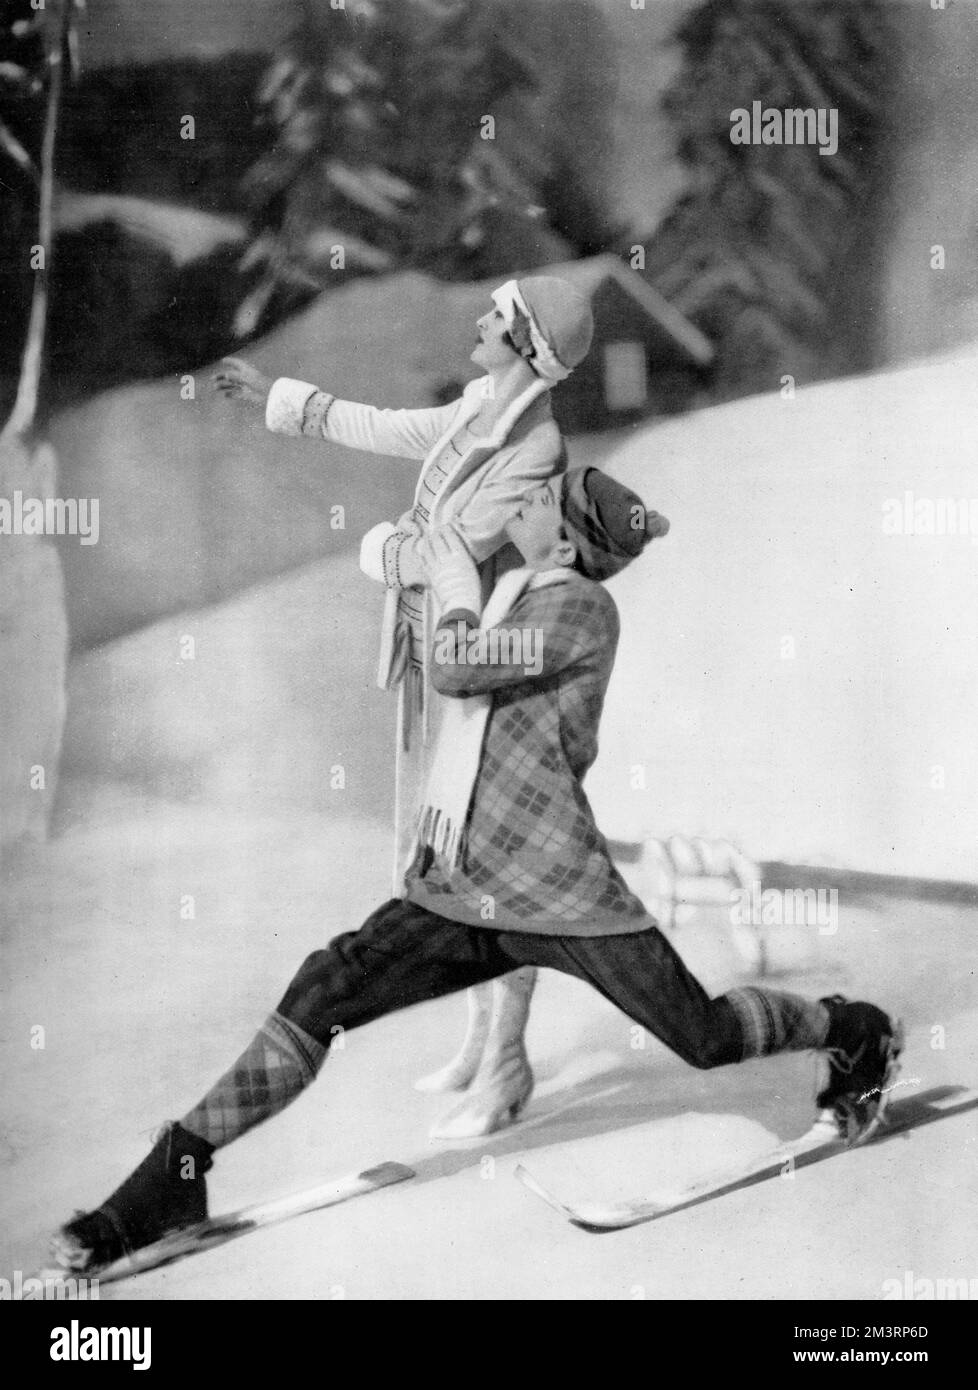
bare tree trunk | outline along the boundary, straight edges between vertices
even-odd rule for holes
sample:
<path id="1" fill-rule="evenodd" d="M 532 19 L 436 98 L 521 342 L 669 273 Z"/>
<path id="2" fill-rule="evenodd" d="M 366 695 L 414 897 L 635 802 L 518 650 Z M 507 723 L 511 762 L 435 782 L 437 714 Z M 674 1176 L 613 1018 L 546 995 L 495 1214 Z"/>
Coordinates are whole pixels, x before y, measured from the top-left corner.
<path id="1" fill-rule="evenodd" d="M 38 242 L 44 258 L 42 266 L 36 273 L 29 322 L 16 398 L 10 417 L 1 435 L 0 440 L 13 436 L 24 438 L 34 426 L 41 381 L 48 312 L 50 264 L 53 222 L 54 160 L 58 121 L 63 87 L 64 62 L 74 0 L 62 0 L 47 58 L 50 73 L 41 158 L 38 225 Z"/>
<path id="2" fill-rule="evenodd" d="M 13 534 L 0 547 L 0 847 L 22 839 L 40 840 L 46 838 L 56 789 L 65 718 L 68 635 L 63 577 L 58 551 L 48 536 Z M 12 502 L 18 492 L 27 498 L 45 498 L 57 494 L 58 461 L 51 445 L 33 439 L 44 364 L 53 233 L 54 157 L 68 43 L 75 0 L 62 0 L 51 19 L 46 48 L 48 87 L 41 155 L 37 238 L 44 260 L 36 271 L 18 388 L 12 412 L 0 436 L 0 496 Z"/>

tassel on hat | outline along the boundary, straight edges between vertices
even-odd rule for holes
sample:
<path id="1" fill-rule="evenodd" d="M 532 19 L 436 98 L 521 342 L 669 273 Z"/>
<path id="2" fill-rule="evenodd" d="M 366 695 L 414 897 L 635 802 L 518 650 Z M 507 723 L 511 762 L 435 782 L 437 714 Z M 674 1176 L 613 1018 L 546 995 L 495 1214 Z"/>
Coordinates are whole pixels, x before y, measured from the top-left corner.
<path id="1" fill-rule="evenodd" d="M 667 535 L 670 521 L 659 513 L 647 508 L 638 495 L 597 468 L 588 467 L 571 470 L 564 475 L 562 502 L 565 531 L 578 550 L 578 566 L 590 579 L 603 580 L 616 574 L 638 555 L 651 540 Z"/>

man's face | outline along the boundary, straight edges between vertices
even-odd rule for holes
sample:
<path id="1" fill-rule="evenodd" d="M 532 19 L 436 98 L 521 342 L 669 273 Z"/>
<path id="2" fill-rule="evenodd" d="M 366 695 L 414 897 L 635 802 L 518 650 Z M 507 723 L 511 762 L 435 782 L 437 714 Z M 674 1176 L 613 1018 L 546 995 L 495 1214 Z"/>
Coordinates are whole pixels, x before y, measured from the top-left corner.
<path id="1" fill-rule="evenodd" d="M 519 356 L 506 338 L 507 324 L 502 312 L 497 306 L 493 305 L 491 309 L 477 321 L 479 340 L 471 355 L 471 360 L 488 371 L 500 370 L 512 364 L 513 360 Z"/>
<path id="2" fill-rule="evenodd" d="M 506 527 L 507 538 L 520 552 L 527 564 L 535 567 L 573 562 L 573 545 L 562 539 L 563 521 L 561 506 L 562 476 L 556 476 L 538 485 L 526 494 L 517 507 Z M 562 546 L 566 548 L 562 559 L 560 552 Z"/>

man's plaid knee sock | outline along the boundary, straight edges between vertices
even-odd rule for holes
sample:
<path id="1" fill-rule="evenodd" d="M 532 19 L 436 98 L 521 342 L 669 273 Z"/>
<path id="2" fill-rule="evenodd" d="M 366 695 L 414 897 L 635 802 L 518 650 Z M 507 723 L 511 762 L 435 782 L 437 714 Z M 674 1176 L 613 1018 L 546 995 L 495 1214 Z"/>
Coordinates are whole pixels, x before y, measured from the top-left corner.
<path id="1" fill-rule="evenodd" d="M 823 1048 L 829 1027 L 829 1013 L 821 1003 L 794 994 L 757 987 L 747 987 L 728 991 L 725 996 L 735 1011 L 743 1037 L 743 1059 L 785 1051 Z"/>
<path id="2" fill-rule="evenodd" d="M 315 1078 L 326 1057 L 327 1049 L 297 1025 L 277 1013 L 271 1013 L 250 1044 L 235 1063 L 180 1122 L 185 1129 L 204 1139 L 216 1148 L 226 1145 L 263 1120 L 283 1109 Z"/>

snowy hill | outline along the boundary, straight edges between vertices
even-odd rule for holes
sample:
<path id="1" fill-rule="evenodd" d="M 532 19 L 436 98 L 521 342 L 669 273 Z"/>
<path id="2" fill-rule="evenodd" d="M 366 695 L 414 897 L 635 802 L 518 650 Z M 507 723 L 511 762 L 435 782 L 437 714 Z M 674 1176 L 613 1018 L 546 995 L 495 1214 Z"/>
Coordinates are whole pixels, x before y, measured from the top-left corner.
<path id="1" fill-rule="evenodd" d="M 361 918 L 386 892 L 393 717 L 390 698 L 371 686 L 380 599 L 345 552 L 199 612 L 176 614 L 74 661 L 59 837 L 22 849 L 5 882 L 4 1074 L 9 1077 L 2 1203 L 9 1267 L 32 1268 L 52 1224 L 80 1204 L 92 1204 L 142 1156 L 150 1130 L 188 1104 L 250 1034 L 305 952 Z M 975 563 L 972 537 L 884 534 L 885 500 L 970 495 L 978 431 L 972 357 L 741 404 L 638 432 L 620 445 L 615 468 L 673 518 L 673 533 L 614 583 L 624 630 L 591 791 L 605 828 L 730 832 L 755 853 L 974 879 Z M 321 1297 L 337 1288 L 352 1298 L 742 1298 L 876 1298 L 907 1269 L 968 1277 L 974 1241 L 960 1216 L 974 1112 L 663 1222 L 596 1243 L 537 1204 L 511 1176 L 517 1157 L 543 1172 L 567 1140 L 576 1180 L 639 1196 L 652 1182 L 723 1164 L 804 1130 L 810 1120 L 814 1065 L 804 1053 L 696 1074 L 650 1039 L 637 1050 L 629 1021 L 578 982 L 547 972 L 534 1007 L 528 1042 L 540 1083 L 525 1124 L 470 1148 L 430 1146 L 423 1136 L 442 1098 L 418 1096 L 410 1082 L 452 1053 L 464 1014 L 457 998 L 419 1007 L 357 1033 L 289 1113 L 223 1154 L 211 1187 L 215 1211 L 309 1185 L 390 1156 L 412 1163 L 419 1179 L 362 1204 L 309 1217 L 132 1283 L 123 1298 Z M 971 1083 L 976 1053 L 973 908 L 843 896 L 837 934 L 811 933 L 777 979 L 786 988 L 878 998 L 908 1024 L 904 1084 L 925 1095 Z M 711 991 L 736 979 L 723 909 L 679 929 L 677 946 Z M 48 1045 L 35 1053 L 21 1041 L 39 1017 L 50 1021 Z M 633 766 L 646 762 L 646 791 L 631 791 Z M 934 1047 L 935 1019 L 954 1045 Z"/>
<path id="2" fill-rule="evenodd" d="M 967 354 L 866 379 L 825 384 L 783 401 L 779 394 L 744 401 L 639 432 L 610 457 L 607 467 L 673 520 L 671 535 L 612 585 L 624 618 L 623 639 L 605 713 L 603 750 L 591 792 L 607 823 L 729 836 L 759 857 L 976 881 L 974 847 L 978 833 L 978 752 L 973 735 L 975 690 L 978 685 L 978 396 L 975 391 L 978 354 Z M 887 534 L 904 526 L 909 493 L 918 530 L 941 529 L 942 501 L 950 498 L 958 528 L 965 519 L 971 534 Z M 639 763 L 647 770 L 647 791 L 631 791 L 626 771 Z"/>
<path id="3" fill-rule="evenodd" d="M 973 389 L 977 356 L 801 391 L 795 401 L 760 397 L 641 430 L 620 443 L 608 466 L 672 519 L 673 532 L 612 584 L 624 626 L 590 789 L 601 823 L 613 837 L 679 832 L 729 836 L 756 857 L 973 881 L 978 815 L 978 757 L 973 736 L 974 691 L 978 685 L 976 541 L 968 535 L 888 535 L 882 527 L 887 500 L 970 498 L 978 450 L 978 408 Z M 372 685 L 381 596 L 358 572 L 348 532 L 342 552 L 215 608 L 172 617 L 75 661 L 70 685 L 67 771 L 120 776 L 157 790 L 209 800 L 266 799 L 275 806 L 386 815 L 393 734 L 393 702 Z M 380 465 L 364 478 L 363 527 L 376 519 L 396 466 Z M 340 798 L 327 785 L 336 762 L 347 767 L 347 785 Z M 194 637 L 195 659 L 181 659 L 181 638 Z M 588 461 L 577 440 L 574 460 Z"/>

